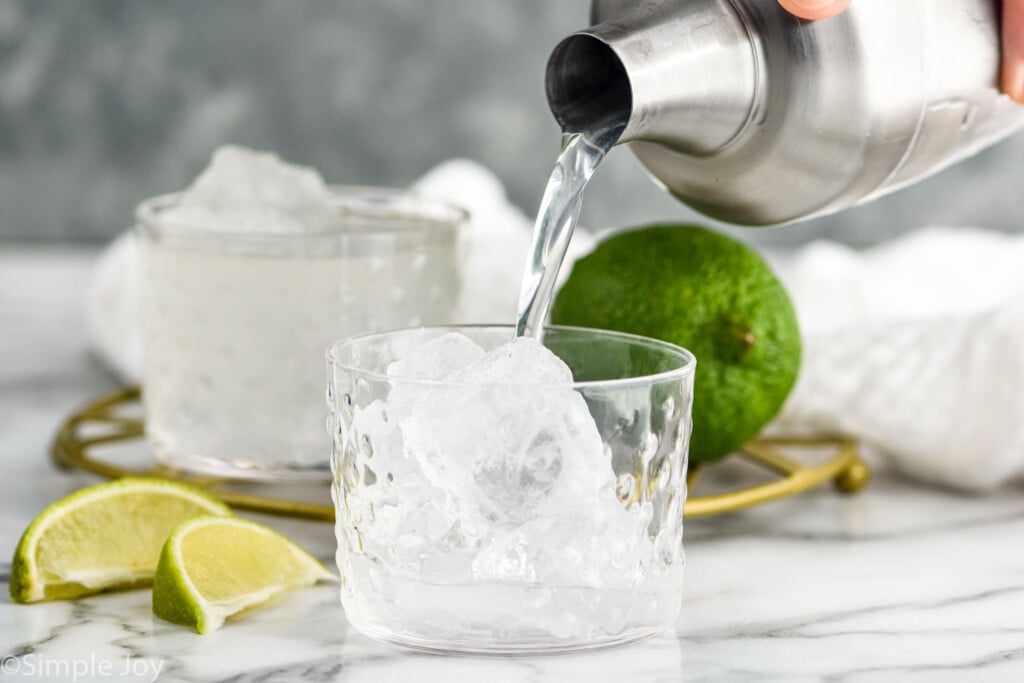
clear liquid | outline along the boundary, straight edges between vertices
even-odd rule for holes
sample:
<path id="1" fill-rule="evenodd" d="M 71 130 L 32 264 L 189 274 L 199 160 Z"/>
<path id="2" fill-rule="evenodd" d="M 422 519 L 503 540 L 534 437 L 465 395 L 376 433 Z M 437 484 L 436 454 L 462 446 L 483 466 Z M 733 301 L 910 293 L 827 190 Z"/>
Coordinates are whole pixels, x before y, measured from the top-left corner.
<path id="1" fill-rule="evenodd" d="M 599 164 L 619 138 L 626 122 L 616 121 L 597 127 L 591 132 L 564 133 L 562 143 L 562 149 L 545 189 L 535 224 L 530 256 L 525 269 L 521 289 L 516 320 L 516 336 L 528 336 L 540 340 L 553 298 L 556 281 L 579 216 L 583 191 Z"/>

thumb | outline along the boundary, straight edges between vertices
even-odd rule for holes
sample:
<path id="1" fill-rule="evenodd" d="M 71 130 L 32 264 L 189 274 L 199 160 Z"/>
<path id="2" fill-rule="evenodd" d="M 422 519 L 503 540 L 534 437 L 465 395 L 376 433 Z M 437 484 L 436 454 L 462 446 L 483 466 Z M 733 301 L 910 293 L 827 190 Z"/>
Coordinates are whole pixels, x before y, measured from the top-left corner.
<path id="1" fill-rule="evenodd" d="M 786 10 L 798 17 L 811 20 L 824 19 L 835 15 L 846 9 L 849 5 L 851 0 L 779 0 L 780 5 Z"/>

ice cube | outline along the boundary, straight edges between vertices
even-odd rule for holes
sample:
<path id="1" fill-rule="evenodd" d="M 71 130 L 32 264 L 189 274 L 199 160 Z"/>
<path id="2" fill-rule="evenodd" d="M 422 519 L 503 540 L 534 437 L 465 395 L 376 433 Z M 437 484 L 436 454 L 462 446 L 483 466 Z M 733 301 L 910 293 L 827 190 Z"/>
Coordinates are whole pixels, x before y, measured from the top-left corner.
<path id="1" fill-rule="evenodd" d="M 453 548 L 465 550 L 471 543 L 459 536 L 458 525 L 448 510 L 445 492 L 432 484 L 423 474 L 416 461 L 408 457 L 403 446 L 401 431 L 391 417 L 391 406 L 385 401 L 377 400 L 364 407 L 355 408 L 350 429 L 347 434 L 352 446 L 347 451 L 353 472 L 346 482 L 346 509 L 352 520 L 359 522 L 364 552 L 387 558 L 392 571 L 422 578 L 424 562 L 449 554 Z M 465 573 L 469 575 L 468 560 L 463 559 Z"/>
<path id="2" fill-rule="evenodd" d="M 446 492 L 450 506 L 470 531 L 485 534 L 494 525 L 518 525 L 536 514 L 555 513 L 576 501 L 586 505 L 597 489 L 607 484 L 612 475 L 596 465 L 603 458 L 601 438 L 584 399 L 571 388 L 572 374 L 563 361 L 533 339 L 517 339 L 498 348 L 446 377 L 451 384 L 423 391 L 400 422 L 405 450 L 416 460 L 429 481 Z"/>
<path id="3" fill-rule="evenodd" d="M 424 385 L 401 380 L 439 380 L 485 356 L 482 348 L 463 334 L 457 333 L 446 333 L 419 346 L 403 357 L 387 365 L 387 375 L 395 380 L 389 390 L 388 403 L 392 415 L 399 420 L 407 416 L 412 405 L 418 399 L 428 390 Z"/>
<path id="4" fill-rule="evenodd" d="M 606 589 L 629 589 L 643 579 L 646 563 L 651 554 L 653 544 L 645 528 L 650 519 L 650 506 L 635 505 L 628 510 L 611 495 L 590 497 L 585 506 L 567 507 L 559 514 L 537 517 L 512 530 L 493 534 L 472 561 L 473 579 L 478 582 L 535 583 L 551 586 L 581 586 Z"/>
<path id="5" fill-rule="evenodd" d="M 209 165 L 181 195 L 176 205 L 163 213 L 163 219 L 169 227 L 177 225 L 220 232 L 288 233 L 325 230 L 337 221 L 337 213 L 329 187 L 315 169 L 285 163 L 271 153 L 234 146 L 223 146 L 216 151 Z"/>
<path id="6" fill-rule="evenodd" d="M 535 384 L 567 385 L 572 383 L 573 377 L 570 368 L 556 355 L 536 340 L 526 337 L 517 337 L 457 371 L 447 378 L 451 381 L 473 384 L 506 384 L 510 385 Z"/>
<path id="7" fill-rule="evenodd" d="M 403 357 L 389 364 L 387 368 L 387 376 L 398 379 L 413 379 L 440 380 L 485 356 L 482 348 L 463 334 L 454 332 L 441 335 L 419 346 Z"/>
<path id="8" fill-rule="evenodd" d="M 399 477 L 403 477 L 416 468 L 405 456 L 400 430 L 388 411 L 388 406 L 384 401 L 376 400 L 363 408 L 355 407 L 349 435 L 351 442 L 351 458 L 361 477 L 365 480 L 369 471 L 371 482 L 381 482 L 382 486 L 374 489 L 374 493 L 388 490 L 388 483 Z"/>

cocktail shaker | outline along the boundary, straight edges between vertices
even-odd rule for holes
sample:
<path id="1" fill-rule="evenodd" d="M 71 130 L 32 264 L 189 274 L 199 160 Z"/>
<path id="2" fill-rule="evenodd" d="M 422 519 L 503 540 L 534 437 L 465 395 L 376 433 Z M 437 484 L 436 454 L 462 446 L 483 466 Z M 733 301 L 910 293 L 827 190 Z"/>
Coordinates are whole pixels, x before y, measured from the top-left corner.
<path id="1" fill-rule="evenodd" d="M 591 28 L 567 37 L 554 49 L 547 67 L 546 90 L 552 112 L 564 131 L 588 133 L 615 121 L 626 122 L 619 143 L 627 143 L 653 176 L 683 202 L 710 216 L 733 223 L 755 225 L 784 223 L 833 212 L 909 185 L 1001 139 L 1024 125 L 1024 109 L 999 92 L 997 85 L 1000 56 L 998 2 L 991 0 L 856 0 L 846 12 L 826 20 L 808 22 L 789 15 L 773 0 L 594 0 Z"/>

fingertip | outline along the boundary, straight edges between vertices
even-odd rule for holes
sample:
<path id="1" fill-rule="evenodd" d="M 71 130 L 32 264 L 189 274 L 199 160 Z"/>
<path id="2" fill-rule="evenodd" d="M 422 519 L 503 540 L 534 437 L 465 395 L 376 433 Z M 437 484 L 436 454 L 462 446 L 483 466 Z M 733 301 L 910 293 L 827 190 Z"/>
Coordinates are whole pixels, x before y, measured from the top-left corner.
<path id="1" fill-rule="evenodd" d="M 1024 0 L 1007 0 L 1003 6 L 1001 89 L 1014 100 L 1019 103 L 1024 104 Z"/>
<path id="2" fill-rule="evenodd" d="M 849 6 L 851 0 L 779 0 L 780 5 L 790 13 L 802 19 L 813 20 L 826 19 L 842 12 Z"/>
<path id="3" fill-rule="evenodd" d="M 1017 103 L 1024 104 L 1024 60 L 1005 60 L 1002 69 L 1001 90 Z"/>

